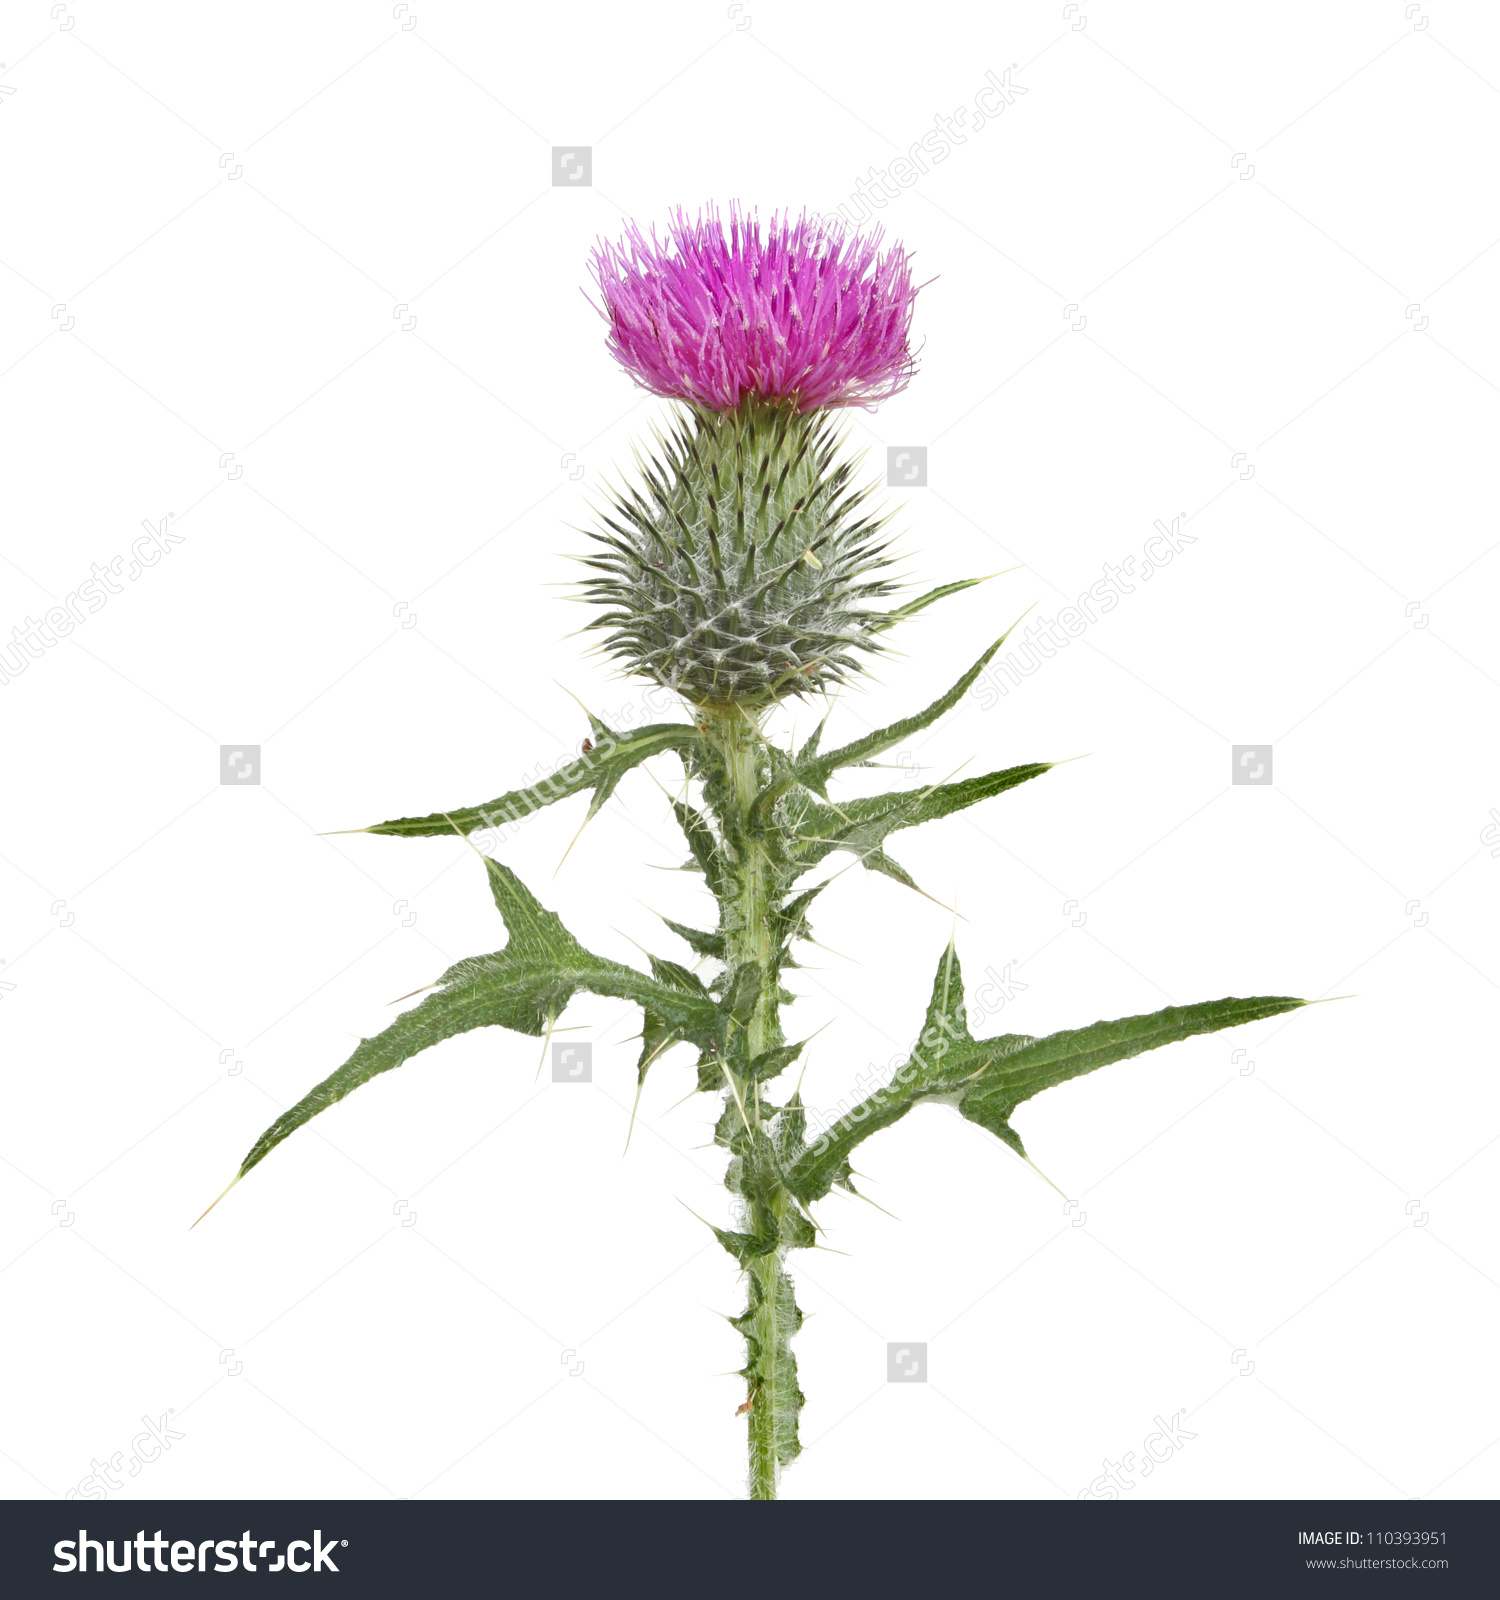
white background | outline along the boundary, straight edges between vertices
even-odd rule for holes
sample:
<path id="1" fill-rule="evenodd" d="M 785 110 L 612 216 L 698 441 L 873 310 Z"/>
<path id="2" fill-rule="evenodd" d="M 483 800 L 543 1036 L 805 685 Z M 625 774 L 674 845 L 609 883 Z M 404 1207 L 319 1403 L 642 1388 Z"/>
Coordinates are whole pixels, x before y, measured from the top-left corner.
<path id="1" fill-rule="evenodd" d="M 1229 993 L 1358 997 L 1118 1065 L 1029 1102 L 1016 1118 L 1040 1176 L 949 1110 L 923 1109 L 858 1152 L 876 1208 L 836 1194 L 819 1208 L 830 1251 L 798 1256 L 805 1452 L 787 1496 L 1074 1496 L 1179 1410 L 1193 1436 L 1128 1496 L 1489 1496 L 1500 1491 L 1497 987 L 1500 983 L 1496 432 L 1500 419 L 1500 14 L 1480 3 L 866 5 L 270 6 L 8 4 L 0 38 L 0 435 L 6 443 L 0 643 L 170 514 L 179 545 L 0 690 L 6 770 L 1 884 L 0 1493 L 66 1495 L 118 1453 L 118 1496 L 731 1496 L 743 1482 L 735 1270 L 692 1212 L 722 1222 L 728 1199 L 684 1050 L 652 1073 L 627 1157 L 636 1014 L 584 999 L 566 1017 L 596 1048 L 591 1089 L 537 1081 L 538 1042 L 495 1031 L 461 1037 L 365 1088 L 286 1144 L 190 1233 L 259 1131 L 451 961 L 502 942 L 478 863 L 462 843 L 319 834 L 486 799 L 567 756 L 588 729 L 568 690 L 612 721 L 641 716 L 641 691 L 586 655 L 565 587 L 596 489 L 664 410 L 614 368 L 581 287 L 594 237 L 712 199 L 827 211 L 1009 68 L 1023 93 L 879 215 L 917 256 L 922 370 L 906 394 L 850 426 L 878 472 L 889 444 L 927 444 L 931 480 L 896 509 L 913 582 L 1014 570 L 907 625 L 876 686 L 837 705 L 836 738 L 924 705 L 1028 605 L 1048 616 L 1179 515 L 1194 542 L 1086 635 L 988 708 L 975 697 L 868 785 L 1088 755 L 963 817 L 894 841 L 931 900 L 854 869 L 822 897 L 790 1030 L 817 1039 L 803 1092 L 829 1107 L 909 1043 L 954 917 L 970 989 L 1009 963 L 1025 988 L 984 1030 L 1037 1032 Z M 553 874 L 583 815 L 580 798 L 530 820 L 501 852 L 590 947 L 617 959 L 685 953 L 653 915 L 708 916 L 658 787 L 636 772 Z M 1231 744 L 1273 743 L 1274 785 L 1231 788 Z M 929 1383 L 886 1384 L 887 1341 L 928 1341 Z M 131 1476 L 131 1439 L 171 1407 L 180 1441 Z M 220 744 L 260 744 L 262 784 L 221 786 Z M 590 145 L 593 185 L 553 188 L 551 145 Z"/>

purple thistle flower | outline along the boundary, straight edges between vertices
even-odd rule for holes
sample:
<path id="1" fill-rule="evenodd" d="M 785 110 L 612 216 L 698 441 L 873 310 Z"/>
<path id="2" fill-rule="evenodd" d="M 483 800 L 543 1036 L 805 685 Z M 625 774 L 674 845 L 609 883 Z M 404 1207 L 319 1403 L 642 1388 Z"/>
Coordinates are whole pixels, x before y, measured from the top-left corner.
<path id="1" fill-rule="evenodd" d="M 850 236 L 840 224 L 773 216 L 763 235 L 758 219 L 730 205 L 728 236 L 712 204 L 695 223 L 678 209 L 664 243 L 629 223 L 624 241 L 597 245 L 590 265 L 603 298 L 611 352 L 641 386 L 655 394 L 729 411 L 751 394 L 768 400 L 795 399 L 799 412 L 830 406 L 872 406 L 904 389 L 914 369 L 910 330 L 915 295 L 908 256 L 898 244 L 880 254 L 881 235 Z"/>

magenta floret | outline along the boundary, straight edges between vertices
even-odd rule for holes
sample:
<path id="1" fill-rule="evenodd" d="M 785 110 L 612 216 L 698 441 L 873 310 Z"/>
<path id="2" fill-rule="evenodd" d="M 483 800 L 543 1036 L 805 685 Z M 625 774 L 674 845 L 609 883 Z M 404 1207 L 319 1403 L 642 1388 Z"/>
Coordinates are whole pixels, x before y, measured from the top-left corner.
<path id="1" fill-rule="evenodd" d="M 611 351 L 637 382 L 652 393 L 728 411 L 750 395 L 772 400 L 795 399 L 800 411 L 847 405 L 872 406 L 904 389 L 914 369 L 910 332 L 915 294 L 908 256 L 898 244 L 882 252 L 880 232 L 851 236 L 840 223 L 772 216 L 768 227 L 731 205 L 727 231 L 713 205 L 695 222 L 678 210 L 663 241 L 630 223 L 621 243 L 599 242 L 591 266 L 602 297 Z"/>

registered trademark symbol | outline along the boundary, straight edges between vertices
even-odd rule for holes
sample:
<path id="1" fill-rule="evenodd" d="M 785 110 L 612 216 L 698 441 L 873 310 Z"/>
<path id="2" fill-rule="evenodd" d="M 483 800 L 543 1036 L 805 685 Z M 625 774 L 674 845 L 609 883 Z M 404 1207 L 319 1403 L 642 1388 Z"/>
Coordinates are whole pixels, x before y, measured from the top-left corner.
<path id="1" fill-rule="evenodd" d="M 349 1542 L 347 1539 L 340 1540 L 343 1547 L 347 1547 Z"/>

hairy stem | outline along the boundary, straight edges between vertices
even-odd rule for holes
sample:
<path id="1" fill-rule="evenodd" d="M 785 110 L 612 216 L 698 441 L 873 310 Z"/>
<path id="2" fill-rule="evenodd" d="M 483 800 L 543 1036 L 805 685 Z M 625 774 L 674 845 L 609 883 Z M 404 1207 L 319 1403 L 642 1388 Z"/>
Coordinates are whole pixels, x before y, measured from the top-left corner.
<path id="1" fill-rule="evenodd" d="M 747 1342 L 749 1489 L 753 1499 L 775 1499 L 779 1469 L 798 1454 L 797 1420 L 802 1400 L 790 1343 L 802 1320 L 784 1264 L 785 1244 L 764 1249 L 764 1242 L 784 1239 L 789 1209 L 795 1216 L 797 1204 L 777 1179 L 769 1125 L 776 1114 L 742 1066 L 725 1066 L 733 1081 L 726 1093 L 726 1120 L 733 1129 L 727 1141 L 734 1155 L 726 1182 L 741 1202 L 743 1236 L 763 1244 L 743 1261 L 748 1281 L 748 1307 L 736 1324 Z M 744 1064 L 784 1043 L 779 1017 L 779 947 L 772 926 L 778 888 L 772 839 L 754 813 L 754 800 L 770 777 L 765 744 L 755 717 L 736 705 L 704 712 L 710 736 L 722 760 L 722 778 L 705 795 L 720 824 L 727 870 L 720 908 L 728 974 L 752 965 L 759 971 L 754 1003 L 744 1024 L 744 1049 L 737 1060 Z"/>
<path id="2" fill-rule="evenodd" d="M 725 764 L 724 792 L 712 796 L 722 831 L 729 865 L 730 898 L 722 910 L 729 970 L 748 962 L 760 967 L 762 980 L 755 1008 L 747 1026 L 747 1047 L 751 1057 L 782 1042 L 770 920 L 776 889 L 769 842 L 758 825 L 752 822 L 752 805 L 767 776 L 765 744 L 756 719 L 734 704 L 721 713 L 710 714 L 709 728 Z"/>

